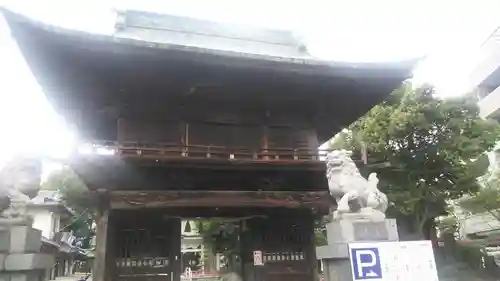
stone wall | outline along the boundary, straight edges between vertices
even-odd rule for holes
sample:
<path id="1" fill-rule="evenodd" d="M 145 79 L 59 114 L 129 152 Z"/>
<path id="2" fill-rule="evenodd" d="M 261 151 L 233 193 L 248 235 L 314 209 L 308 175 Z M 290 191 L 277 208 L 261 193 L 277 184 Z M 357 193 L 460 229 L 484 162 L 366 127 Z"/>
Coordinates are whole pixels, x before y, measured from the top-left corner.
<path id="1" fill-rule="evenodd" d="M 5 225 L 0 225 L 0 281 L 40 281 L 45 280 L 46 269 L 51 267 L 54 263 L 54 259 L 52 255 L 39 253 L 42 245 L 41 238 L 41 231 L 34 229 L 29 226 Z"/>

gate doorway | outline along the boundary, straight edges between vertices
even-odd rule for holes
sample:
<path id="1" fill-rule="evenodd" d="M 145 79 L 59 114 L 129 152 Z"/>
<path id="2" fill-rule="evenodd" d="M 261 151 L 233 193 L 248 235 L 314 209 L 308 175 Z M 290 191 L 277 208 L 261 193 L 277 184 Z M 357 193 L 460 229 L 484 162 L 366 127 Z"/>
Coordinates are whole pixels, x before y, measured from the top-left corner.
<path id="1" fill-rule="evenodd" d="M 180 280 L 180 259 L 181 223 L 180 219 L 162 216 L 162 214 L 157 212 L 137 212 L 124 214 L 116 213 L 116 234 L 114 239 L 116 239 L 115 248 L 115 280 L 120 281 L 169 281 Z"/>
<path id="2" fill-rule="evenodd" d="M 114 210 L 113 228 L 116 229 L 114 236 L 115 260 L 114 281 L 179 281 L 187 266 L 182 257 L 182 218 L 189 219 L 192 228 L 211 227 L 210 233 L 206 229 L 202 230 L 205 249 L 204 253 L 211 252 L 213 262 L 221 265 L 206 272 L 211 278 L 228 273 L 236 273 L 245 281 L 292 281 L 313 280 L 317 270 L 314 244 L 313 213 L 309 210 L 295 210 L 276 208 L 219 208 L 216 213 L 202 208 L 193 208 L 183 213 L 177 209 L 139 210 L 130 211 Z M 256 251 L 261 253 L 263 264 L 254 264 L 254 255 Z M 200 262 L 209 269 L 207 258 Z M 203 217 L 194 217 L 192 213 L 197 213 Z M 201 272 L 193 272 L 195 276 Z M 214 273 L 213 269 L 220 271 Z"/>

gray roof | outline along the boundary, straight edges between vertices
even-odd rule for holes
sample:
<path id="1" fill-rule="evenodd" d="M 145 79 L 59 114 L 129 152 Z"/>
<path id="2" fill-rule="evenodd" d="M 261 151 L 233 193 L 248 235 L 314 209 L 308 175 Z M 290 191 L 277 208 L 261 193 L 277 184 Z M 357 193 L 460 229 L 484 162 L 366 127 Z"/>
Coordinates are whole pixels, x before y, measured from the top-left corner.
<path id="1" fill-rule="evenodd" d="M 56 190 L 40 190 L 37 195 L 37 196 L 32 199 L 31 202 L 33 204 L 53 204 L 55 205 L 60 204 L 58 193 Z"/>
<path id="2" fill-rule="evenodd" d="M 365 113 L 384 98 L 404 80 L 411 77 L 413 68 L 418 60 L 413 60 L 394 62 L 360 63 L 329 61 L 316 58 L 310 55 L 298 38 L 291 32 L 225 24 L 180 17 L 133 11 L 121 12 L 115 33 L 111 35 L 95 34 L 63 28 L 36 21 L 20 14 L 0 8 L 20 49 L 38 82 L 44 90 L 50 102 L 72 123 L 74 116 L 66 111 L 69 101 L 74 102 L 75 109 L 89 106 L 84 112 L 91 112 L 88 108 L 97 111 L 108 108 L 107 99 L 124 89 L 137 87 L 136 79 L 122 79 L 131 76 L 139 69 L 148 80 L 147 86 L 153 91 L 163 88 L 174 88 L 173 95 L 183 92 L 182 88 L 195 86 L 206 77 L 217 81 L 217 72 L 247 85 L 260 80 L 259 89 L 254 95 L 255 101 L 269 94 L 280 100 L 302 99 L 309 106 L 316 108 L 315 116 L 323 120 L 317 129 L 320 141 L 325 141 L 342 128 L 347 126 Z M 168 72 L 178 80 L 173 82 L 161 77 Z M 97 84 L 91 73 L 98 73 L 102 81 Z M 185 73 L 177 73 L 175 68 L 181 65 L 185 66 Z M 271 85 L 279 85 L 284 91 L 272 91 Z M 90 99 L 89 91 L 99 94 Z M 224 86 L 231 81 L 220 81 Z M 211 69 L 217 69 L 216 73 L 210 73 Z M 204 77 L 197 77 L 202 72 Z"/>
<path id="3" fill-rule="evenodd" d="M 73 211 L 67 207 L 61 202 L 57 191 L 53 190 L 40 190 L 37 196 L 31 200 L 28 204 L 28 209 L 41 208 L 48 208 L 54 210 L 58 210 L 62 213 L 65 213 L 69 215 L 74 215 Z"/>
<path id="4" fill-rule="evenodd" d="M 170 15 L 163 15 L 138 11 L 124 11 L 118 13 L 115 36 L 121 38 L 127 38 L 158 43 L 164 43 L 188 46 L 209 49 L 230 51 L 242 53 L 256 54 L 295 58 L 313 58 L 307 51 L 304 44 L 297 39 L 291 31 L 273 30 L 249 26 L 220 23 Z"/>
<path id="5" fill-rule="evenodd" d="M 290 71 L 312 71 L 335 76 L 352 77 L 394 77 L 400 81 L 410 77 L 413 68 L 420 58 L 405 61 L 393 62 L 360 63 L 344 62 L 333 62 L 314 57 L 307 52 L 307 47 L 289 31 L 282 31 L 219 23 L 169 15 L 161 15 L 147 12 L 131 11 L 124 11 L 119 13 L 115 33 L 111 35 L 95 34 L 63 28 L 38 21 L 4 8 L 0 8 L 10 26 L 19 24 L 31 30 L 59 36 L 75 43 L 84 41 L 105 44 L 112 44 L 116 51 L 121 51 L 120 47 L 142 47 L 146 49 L 152 49 L 212 56 L 242 59 L 249 61 L 270 63 Z"/>

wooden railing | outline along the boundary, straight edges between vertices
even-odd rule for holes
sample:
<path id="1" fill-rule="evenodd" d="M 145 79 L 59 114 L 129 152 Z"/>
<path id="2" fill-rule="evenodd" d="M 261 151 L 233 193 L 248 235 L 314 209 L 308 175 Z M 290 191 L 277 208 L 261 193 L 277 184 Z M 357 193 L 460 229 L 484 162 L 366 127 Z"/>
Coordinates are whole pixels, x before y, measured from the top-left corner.
<path id="1" fill-rule="evenodd" d="M 151 143 L 129 142 L 100 141 L 102 142 L 93 142 L 88 144 L 86 149 L 80 150 L 87 153 L 108 154 L 112 154 L 127 157 L 150 157 L 159 159 L 172 158 L 187 158 L 210 159 L 243 160 L 265 161 L 288 160 L 296 160 L 321 161 L 330 150 L 324 150 L 305 148 L 276 148 L 278 147 L 263 149 L 233 148 L 220 146 L 208 145 L 184 145 L 172 143 Z"/>

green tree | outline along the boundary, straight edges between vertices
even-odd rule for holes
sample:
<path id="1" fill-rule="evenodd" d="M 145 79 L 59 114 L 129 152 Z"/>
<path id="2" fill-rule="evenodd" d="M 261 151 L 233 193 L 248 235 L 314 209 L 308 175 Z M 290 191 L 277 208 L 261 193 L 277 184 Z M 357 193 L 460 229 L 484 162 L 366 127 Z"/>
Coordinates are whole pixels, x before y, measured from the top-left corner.
<path id="1" fill-rule="evenodd" d="M 65 205 L 74 211 L 75 215 L 72 219 L 70 225 L 63 226 L 65 230 L 69 230 L 73 231 L 74 235 L 79 238 L 81 246 L 84 248 L 88 248 L 91 240 L 95 234 L 94 223 L 95 207 L 90 199 L 90 193 L 86 186 L 77 175 L 69 168 L 66 167 L 49 175 L 48 179 L 43 183 L 42 188 L 49 190 L 57 190 L 64 205 Z"/>
<path id="2" fill-rule="evenodd" d="M 317 246 L 323 246 L 328 244 L 327 239 L 327 237 L 325 225 L 323 219 L 324 218 L 317 218 L 314 223 L 315 244 Z"/>
<path id="3" fill-rule="evenodd" d="M 491 120 L 480 119 L 476 102 L 468 95 L 459 98 L 443 100 L 435 97 L 435 90 L 429 86 L 413 89 L 410 84 L 405 84 L 393 92 L 387 100 L 376 106 L 333 141 L 332 147 L 351 149 L 361 159 L 361 150 L 365 148 L 369 163 L 383 163 L 387 165 L 366 165 L 362 173 L 377 172 L 380 180 L 380 188 L 386 193 L 392 203 L 389 210 L 389 214 L 399 219 L 406 230 L 423 238 L 430 239 L 434 228 L 434 218 L 446 214 L 447 200 L 461 198 L 464 194 L 475 193 L 479 188 L 478 177 L 485 173 L 489 164 L 485 151 L 491 150 L 499 138 L 500 130 L 498 124 Z"/>
<path id="4" fill-rule="evenodd" d="M 209 248 L 214 253 L 219 253 L 223 255 L 227 263 L 227 268 L 229 271 L 240 272 L 241 266 L 239 262 L 241 254 L 240 250 L 241 236 L 242 232 L 239 221 L 228 221 L 213 219 L 215 220 L 203 220 L 197 221 L 197 228 L 203 239 L 205 247 Z"/>

